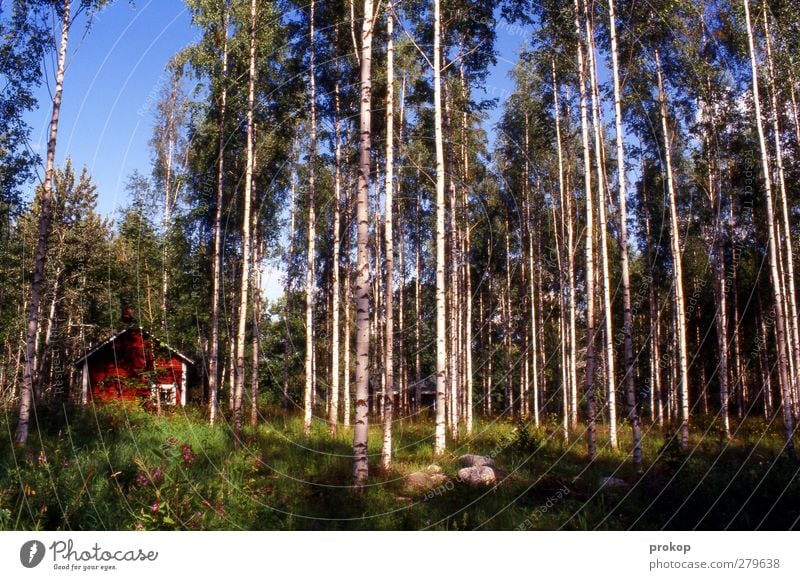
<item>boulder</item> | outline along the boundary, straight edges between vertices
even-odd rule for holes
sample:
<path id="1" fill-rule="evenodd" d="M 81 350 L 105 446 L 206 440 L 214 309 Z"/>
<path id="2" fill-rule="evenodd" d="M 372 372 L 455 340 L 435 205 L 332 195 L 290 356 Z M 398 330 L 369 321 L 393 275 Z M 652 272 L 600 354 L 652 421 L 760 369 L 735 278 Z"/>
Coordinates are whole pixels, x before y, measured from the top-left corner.
<path id="1" fill-rule="evenodd" d="M 407 489 L 414 490 L 427 490 L 443 484 L 447 481 L 447 476 L 441 473 L 434 473 L 427 471 L 418 471 L 406 475 L 404 479 L 404 484 Z"/>
<path id="2" fill-rule="evenodd" d="M 467 454 L 469 455 L 463 455 L 458 458 L 459 465 L 462 467 L 471 467 L 492 466 L 494 463 L 494 459 L 490 456 L 486 456 Z"/>
<path id="3" fill-rule="evenodd" d="M 494 469 L 487 465 L 466 467 L 459 470 L 458 475 L 459 480 L 467 484 L 475 486 L 486 485 L 491 485 L 497 482 L 497 476 Z"/>

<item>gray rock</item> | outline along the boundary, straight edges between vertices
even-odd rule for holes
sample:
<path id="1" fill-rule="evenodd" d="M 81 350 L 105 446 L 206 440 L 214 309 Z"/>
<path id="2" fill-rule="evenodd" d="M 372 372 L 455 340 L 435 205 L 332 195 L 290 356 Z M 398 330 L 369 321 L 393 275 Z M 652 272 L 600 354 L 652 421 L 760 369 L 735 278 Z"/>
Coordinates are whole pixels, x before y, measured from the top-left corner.
<path id="1" fill-rule="evenodd" d="M 447 481 L 447 476 L 440 473 L 431 473 L 427 471 L 417 471 L 409 474 L 405 476 L 404 481 L 405 487 L 409 489 L 426 490 L 441 485 Z"/>
<path id="2" fill-rule="evenodd" d="M 491 485 L 497 482 L 497 477 L 493 468 L 487 465 L 480 465 L 478 466 L 466 467 L 459 470 L 458 475 L 459 480 L 470 485 L 476 486 L 483 485 Z"/>
<path id="3" fill-rule="evenodd" d="M 625 481 L 619 478 L 611 477 L 600 477 L 600 486 L 610 488 L 626 488 L 630 485 Z"/>
<path id="4" fill-rule="evenodd" d="M 486 456 L 467 454 L 469 455 L 463 455 L 458 458 L 459 465 L 463 467 L 469 467 L 492 466 L 494 463 L 494 459 L 490 456 Z"/>

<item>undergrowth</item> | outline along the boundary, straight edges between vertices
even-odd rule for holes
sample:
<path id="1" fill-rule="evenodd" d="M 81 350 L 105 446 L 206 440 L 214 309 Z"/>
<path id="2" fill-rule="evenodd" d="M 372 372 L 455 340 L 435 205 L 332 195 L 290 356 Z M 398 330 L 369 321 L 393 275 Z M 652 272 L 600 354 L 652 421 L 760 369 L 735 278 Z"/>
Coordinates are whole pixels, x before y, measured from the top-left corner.
<path id="1" fill-rule="evenodd" d="M 11 445 L 15 421 L 10 411 L 0 417 L 5 436 L 0 441 L 0 530 L 167 530 L 442 529 L 797 529 L 800 516 L 800 481 L 797 464 L 783 454 L 781 434 L 754 418 L 741 425 L 736 438 L 728 442 L 711 428 L 693 433 L 688 450 L 682 450 L 673 433 L 645 426 L 643 470 L 637 470 L 631 462 L 629 433 L 620 428 L 619 450 L 611 450 L 606 434 L 600 429 L 598 458 L 588 463 L 581 429 L 566 441 L 556 417 L 540 426 L 497 419 L 479 421 L 472 436 L 449 442 L 447 455 L 433 458 L 433 424 L 428 420 L 396 422 L 393 470 L 379 471 L 380 426 L 370 426 L 370 481 L 363 495 L 350 490 L 352 430 L 343 426 L 331 437 L 324 421 L 314 425 L 310 438 L 303 437 L 301 417 L 275 412 L 266 415 L 257 429 L 245 429 L 242 445 L 236 446 L 225 418 L 213 428 L 197 409 L 174 409 L 160 417 L 127 404 L 90 408 L 39 408 L 27 447 Z M 469 452 L 493 456 L 499 480 L 495 486 L 473 488 L 457 479 L 458 457 Z M 408 489 L 403 480 L 407 474 L 428 469 L 435 463 L 449 479 L 436 490 Z"/>

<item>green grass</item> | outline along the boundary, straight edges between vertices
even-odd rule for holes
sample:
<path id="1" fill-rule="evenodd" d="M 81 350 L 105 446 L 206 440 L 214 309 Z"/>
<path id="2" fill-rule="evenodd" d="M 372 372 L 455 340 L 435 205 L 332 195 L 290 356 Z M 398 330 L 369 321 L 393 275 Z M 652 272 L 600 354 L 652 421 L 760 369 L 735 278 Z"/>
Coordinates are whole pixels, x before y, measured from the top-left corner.
<path id="1" fill-rule="evenodd" d="M 235 448 L 226 422 L 211 428 L 198 410 L 177 410 L 160 418 L 129 405 L 93 408 L 40 409 L 28 446 L 21 448 L 10 445 L 15 422 L 11 410 L 0 417 L 5 434 L 0 440 L 0 529 L 132 530 L 137 529 L 369 530 L 544 529 L 789 529 L 800 525 L 800 486 L 797 464 L 784 456 L 780 428 L 754 418 L 736 426 L 736 437 L 728 443 L 713 424 L 695 424 L 689 451 L 683 452 L 671 434 L 646 425 L 644 472 L 638 474 L 626 452 L 630 449 L 629 432 L 621 428 L 620 452 L 610 451 L 606 434 L 600 429 L 598 459 L 589 465 L 580 431 L 565 444 L 556 420 L 539 428 L 500 420 L 478 422 L 473 437 L 448 442 L 448 455 L 434 460 L 431 420 L 397 422 L 395 430 L 395 463 L 392 472 L 382 473 L 377 469 L 381 438 L 380 427 L 370 427 L 370 480 L 365 494 L 357 495 L 350 491 L 352 430 L 344 427 L 332 438 L 323 422 L 315 424 L 310 438 L 303 437 L 301 418 L 272 410 L 257 429 L 245 431 L 246 446 Z M 457 456 L 466 453 L 491 454 L 506 475 L 498 486 L 476 489 L 457 481 Z M 403 475 L 438 464 L 451 481 L 432 491 L 405 489 Z M 600 479 L 609 475 L 626 481 L 626 488 L 601 487 Z"/>

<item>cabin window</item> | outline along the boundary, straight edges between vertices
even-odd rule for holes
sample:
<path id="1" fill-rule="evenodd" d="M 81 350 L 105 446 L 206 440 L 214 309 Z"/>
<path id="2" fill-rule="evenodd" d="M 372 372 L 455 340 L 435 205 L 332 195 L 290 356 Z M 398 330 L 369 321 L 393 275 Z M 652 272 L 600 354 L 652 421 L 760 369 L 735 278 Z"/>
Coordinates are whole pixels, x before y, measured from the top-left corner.
<path id="1" fill-rule="evenodd" d="M 157 394 L 160 398 L 161 404 L 172 405 L 176 404 L 176 384 L 159 384 L 157 385 L 151 385 L 151 397 L 154 401 Z"/>

